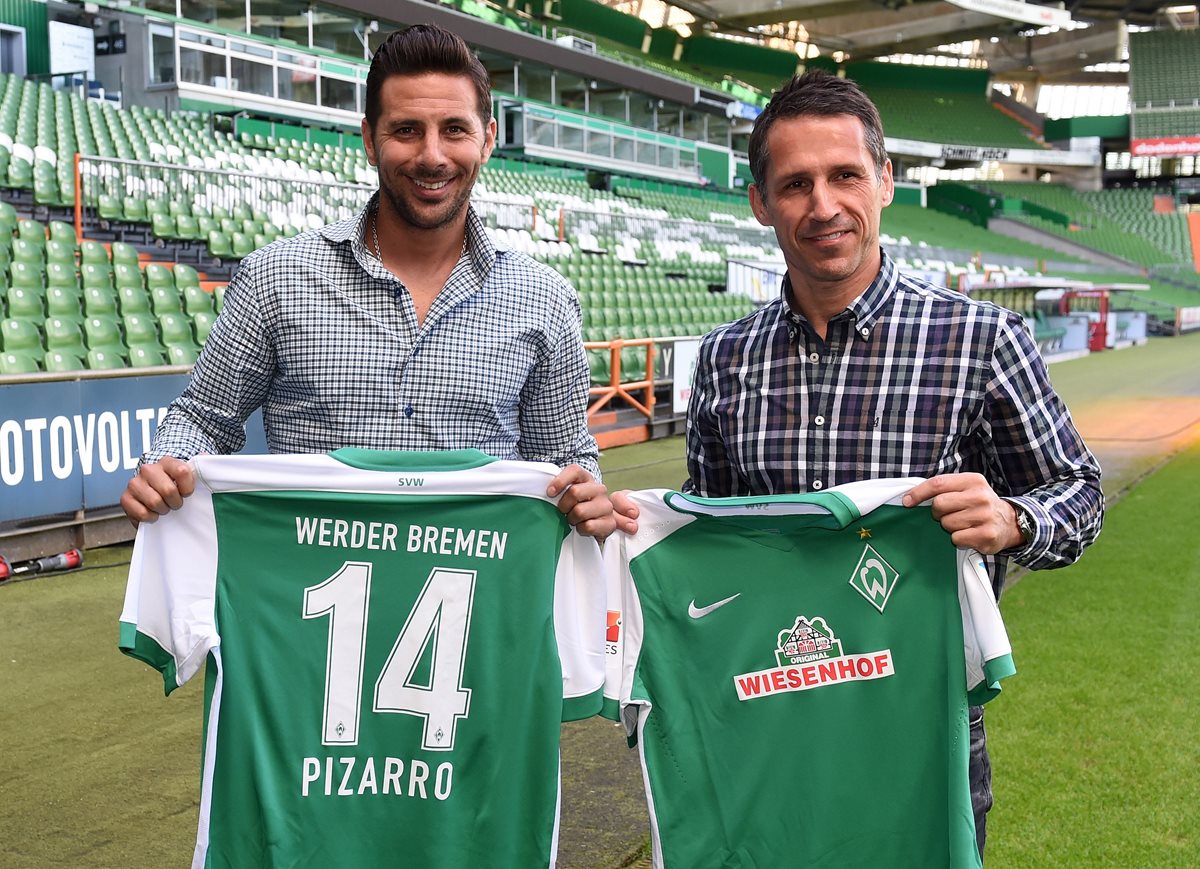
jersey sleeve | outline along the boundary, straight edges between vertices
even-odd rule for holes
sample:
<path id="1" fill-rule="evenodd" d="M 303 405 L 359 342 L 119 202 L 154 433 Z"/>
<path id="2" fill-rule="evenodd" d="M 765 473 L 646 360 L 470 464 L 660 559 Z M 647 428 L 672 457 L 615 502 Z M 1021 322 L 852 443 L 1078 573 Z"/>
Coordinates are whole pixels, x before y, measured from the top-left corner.
<path id="1" fill-rule="evenodd" d="M 563 721 L 592 717 L 601 711 L 605 661 L 604 636 L 605 589 L 601 556 L 597 541 L 571 531 L 563 540 L 556 576 L 554 602 L 555 633 L 558 645 L 563 681 Z"/>
<path id="2" fill-rule="evenodd" d="M 199 482 L 196 491 L 186 499 L 183 507 L 159 518 L 155 523 L 141 523 L 136 536 L 120 623 L 119 647 L 123 653 L 147 663 L 162 673 L 166 695 L 187 682 L 204 666 L 208 653 L 220 644 L 215 622 L 216 532 L 210 491 Z"/>
<path id="3" fill-rule="evenodd" d="M 971 704 L 981 705 L 994 698 L 1001 690 L 1000 681 L 1016 673 L 1010 642 L 992 589 L 990 577 L 983 557 L 975 551 L 959 549 L 957 553 L 959 573 L 959 603 L 962 616 L 968 699 Z"/>

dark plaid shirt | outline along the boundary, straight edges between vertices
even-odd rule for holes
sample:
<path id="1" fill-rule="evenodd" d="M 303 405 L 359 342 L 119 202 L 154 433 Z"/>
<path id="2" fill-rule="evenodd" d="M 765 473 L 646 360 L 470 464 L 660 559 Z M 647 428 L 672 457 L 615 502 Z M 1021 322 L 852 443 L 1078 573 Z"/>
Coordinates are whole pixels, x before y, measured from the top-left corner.
<path id="1" fill-rule="evenodd" d="M 1046 368 L 1022 318 L 1016 313 L 901 274 L 884 252 L 880 273 L 866 291 L 829 322 L 825 341 L 785 302 L 792 290 L 785 276 L 781 296 L 745 318 L 716 330 L 703 340 L 695 375 L 687 428 L 688 490 L 715 497 L 807 492 L 859 480 L 972 472 L 983 474 L 998 494 L 1023 507 L 1035 519 L 1036 535 L 1029 545 L 1004 553 L 1034 569 L 1064 566 L 1074 561 L 1100 531 L 1104 506 L 1098 464 L 1075 429 L 1068 411 L 1049 383 Z M 997 592 L 1007 565 L 1006 556 L 989 559 Z"/>

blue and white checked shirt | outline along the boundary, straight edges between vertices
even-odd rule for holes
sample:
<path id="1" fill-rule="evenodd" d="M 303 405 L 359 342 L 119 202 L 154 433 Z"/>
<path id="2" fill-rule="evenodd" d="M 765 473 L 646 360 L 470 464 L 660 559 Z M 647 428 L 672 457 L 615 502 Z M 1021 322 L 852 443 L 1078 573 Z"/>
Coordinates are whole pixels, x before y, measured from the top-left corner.
<path id="1" fill-rule="evenodd" d="M 419 328 L 409 292 L 362 244 L 364 223 L 375 198 L 355 217 L 270 245 L 246 258 L 226 291 L 225 304 L 182 395 L 171 405 L 144 460 L 240 451 L 245 442 L 245 420 L 261 405 L 269 449 L 277 453 L 314 453 L 346 447 L 403 450 L 478 449 L 497 458 L 581 465 L 599 479 L 598 448 L 585 420 L 590 376 L 580 333 L 581 315 L 576 293 L 560 275 L 517 251 L 494 246 L 472 210 L 467 225 L 468 254 L 457 263 Z"/>
<path id="2" fill-rule="evenodd" d="M 707 336 L 702 343 L 693 385 L 687 428 L 688 489 L 713 497 L 800 493 L 865 479 L 977 472 L 985 476 L 999 495 L 1026 509 L 1035 521 L 1036 535 L 1029 545 L 1004 553 L 1032 569 L 1057 567 L 1072 563 L 1099 533 L 1104 509 L 1099 466 L 1075 429 L 1067 409 L 1049 384 L 1047 369 L 1020 315 L 901 274 L 884 252 L 880 273 L 865 291 L 829 323 L 825 341 L 786 302 L 792 291 L 785 276 L 780 298 Z M 999 594 L 1008 558 L 989 558 L 995 589 Z"/>

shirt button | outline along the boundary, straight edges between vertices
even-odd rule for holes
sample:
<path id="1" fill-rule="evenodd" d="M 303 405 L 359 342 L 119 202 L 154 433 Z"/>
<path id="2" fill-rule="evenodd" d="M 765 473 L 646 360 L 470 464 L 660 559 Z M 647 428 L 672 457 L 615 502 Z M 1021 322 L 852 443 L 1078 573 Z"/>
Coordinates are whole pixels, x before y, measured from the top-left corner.
<path id="1" fill-rule="evenodd" d="M 415 409 L 410 405 L 409 405 L 404 408 L 404 415 L 407 417 L 411 417 L 415 413 Z"/>
<path id="2" fill-rule="evenodd" d="M 819 415 L 814 418 L 814 423 L 819 426 L 824 425 L 825 419 L 823 416 Z"/>
<path id="3" fill-rule="evenodd" d="M 813 363 L 817 363 L 820 361 L 820 357 L 818 353 L 814 352 L 809 354 L 809 361 Z"/>
<path id="4" fill-rule="evenodd" d="M 817 490 L 821 490 L 823 487 L 823 483 L 819 480 L 815 480 L 812 484 L 812 489 Z"/>
<path id="5" fill-rule="evenodd" d="M 869 336 L 869 329 L 866 327 L 862 327 L 860 330 L 860 334 L 865 338 Z"/>

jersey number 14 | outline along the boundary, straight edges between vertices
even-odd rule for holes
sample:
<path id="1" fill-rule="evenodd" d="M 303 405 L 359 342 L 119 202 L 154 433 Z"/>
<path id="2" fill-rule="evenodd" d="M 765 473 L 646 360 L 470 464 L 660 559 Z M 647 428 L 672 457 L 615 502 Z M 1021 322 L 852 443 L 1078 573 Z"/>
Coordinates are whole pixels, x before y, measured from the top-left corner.
<path id="1" fill-rule="evenodd" d="M 399 713 L 423 718 L 422 748 L 432 751 L 452 751 L 458 719 L 468 716 L 471 692 L 462 683 L 476 571 L 433 567 L 375 682 L 372 710 L 377 713 Z M 355 745 L 358 741 L 372 569 L 371 563 L 346 561 L 333 575 L 304 591 L 303 618 L 310 619 L 329 616 L 322 741 L 323 745 Z M 429 645 L 433 645 L 427 685 L 413 680 L 418 667 Z"/>

